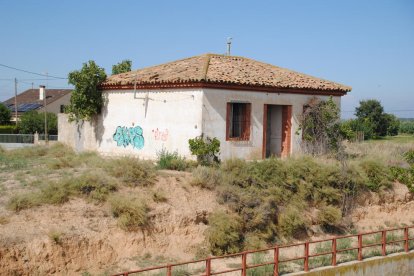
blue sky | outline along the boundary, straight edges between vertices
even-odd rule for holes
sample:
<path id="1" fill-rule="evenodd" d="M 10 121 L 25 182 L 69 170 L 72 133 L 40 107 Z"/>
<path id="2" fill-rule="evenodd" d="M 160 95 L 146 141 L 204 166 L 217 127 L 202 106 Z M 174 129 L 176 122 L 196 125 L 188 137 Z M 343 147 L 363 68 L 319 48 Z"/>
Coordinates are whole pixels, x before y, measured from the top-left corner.
<path id="1" fill-rule="evenodd" d="M 351 117 L 360 99 L 376 98 L 381 101 L 386 111 L 402 117 L 414 117 L 414 1 L 406 0 L 344 1 L 180 1 L 35 1 L 0 0 L 0 63 L 31 71 L 65 77 L 69 72 L 80 68 L 83 62 L 94 60 L 110 74 L 112 65 L 124 59 L 131 59 L 135 69 L 204 53 L 224 53 L 226 49 L 226 37 L 233 37 L 232 54 L 251 58 L 319 77 L 352 86 L 354 90 L 342 99 L 343 118 Z M 46 84 L 44 80 L 30 80 L 42 78 L 0 67 L 0 102 L 14 95 L 14 83 L 6 79 L 19 78 L 18 91 L 42 84 Z M 48 87 L 68 87 L 65 80 L 49 80 Z"/>

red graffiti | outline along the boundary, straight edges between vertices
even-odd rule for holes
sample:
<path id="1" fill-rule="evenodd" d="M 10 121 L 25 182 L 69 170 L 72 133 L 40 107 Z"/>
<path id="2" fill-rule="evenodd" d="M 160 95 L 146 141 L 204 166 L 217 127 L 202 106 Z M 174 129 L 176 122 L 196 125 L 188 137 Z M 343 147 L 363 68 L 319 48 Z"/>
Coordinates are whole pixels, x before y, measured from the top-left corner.
<path id="1" fill-rule="evenodd" d="M 162 131 L 157 128 L 155 129 L 153 129 L 152 132 L 154 136 L 154 139 L 157 140 L 166 141 L 168 139 L 168 135 L 169 135 L 168 129 L 166 129 L 163 131 Z"/>

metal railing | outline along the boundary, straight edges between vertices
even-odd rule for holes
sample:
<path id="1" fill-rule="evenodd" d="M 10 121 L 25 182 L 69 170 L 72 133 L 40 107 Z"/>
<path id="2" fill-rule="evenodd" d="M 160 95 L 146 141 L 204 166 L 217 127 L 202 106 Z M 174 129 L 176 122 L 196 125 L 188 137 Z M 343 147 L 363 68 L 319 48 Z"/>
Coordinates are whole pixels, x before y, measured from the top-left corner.
<path id="1" fill-rule="evenodd" d="M 58 141 L 58 135 L 48 135 L 48 141 Z M 39 134 L 39 141 L 44 141 L 45 139 L 45 134 Z"/>
<path id="2" fill-rule="evenodd" d="M 32 134 L 0 134 L 0 143 L 34 143 L 34 135 Z"/>
<path id="3" fill-rule="evenodd" d="M 242 276 L 247 276 L 248 270 L 266 266 L 272 266 L 272 271 L 266 275 L 271 274 L 275 276 L 279 276 L 281 272 L 280 268 L 282 264 L 290 262 L 303 262 L 303 268 L 299 271 L 310 271 L 310 265 L 312 258 L 330 256 L 331 261 L 318 267 L 328 266 L 330 265 L 335 266 L 339 263 L 343 263 L 356 260 L 361 261 L 366 258 L 376 255 L 385 256 L 389 254 L 402 251 L 407 253 L 410 249 L 410 242 L 414 240 L 410 235 L 410 230 L 414 230 L 414 225 L 409 227 L 397 228 L 369 232 L 352 235 L 340 236 L 326 239 L 273 247 L 259 250 L 246 251 L 239 253 L 207 258 L 199 260 L 164 265 L 115 274 L 113 276 L 125 276 L 147 272 L 164 270 L 166 276 L 172 276 L 174 273 L 174 268 L 198 263 L 203 265 L 202 270 L 198 269 L 199 272 L 191 275 L 203 276 L 218 275 L 227 273 L 240 271 Z M 241 257 L 241 263 L 238 267 L 219 271 L 213 270 L 212 262 L 216 260 L 222 260 L 237 257 Z M 249 255 L 262 252 L 270 252 L 273 256 L 272 260 L 260 263 L 252 264 L 248 262 Z M 303 255 L 287 258 L 283 258 L 280 252 L 284 249 L 292 248 L 302 247 Z M 311 254 L 310 247 L 319 244 L 329 244 L 329 249 Z M 340 255 L 350 251 L 356 251 L 356 259 L 341 259 Z M 379 247 L 382 249 L 376 254 L 371 254 L 376 251 L 369 251 L 364 254 L 364 249 L 371 249 L 374 247 Z M 387 246 L 394 246 L 399 244 L 401 248 L 398 250 L 387 250 Z M 370 242 L 363 238 L 374 235 L 374 242 Z M 339 246 L 343 240 L 347 241 L 346 245 Z M 399 236 L 394 233 L 399 231 L 402 232 Z M 349 240 L 356 239 L 353 241 Z"/>

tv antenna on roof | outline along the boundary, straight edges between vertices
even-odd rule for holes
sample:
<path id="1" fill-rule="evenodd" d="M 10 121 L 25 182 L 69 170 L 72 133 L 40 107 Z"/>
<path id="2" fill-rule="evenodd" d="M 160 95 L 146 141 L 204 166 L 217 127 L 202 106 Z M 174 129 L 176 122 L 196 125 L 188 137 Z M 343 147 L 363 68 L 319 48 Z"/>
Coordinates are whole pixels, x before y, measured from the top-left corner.
<path id="1" fill-rule="evenodd" d="M 227 56 L 230 56 L 231 52 L 231 49 L 232 37 L 228 37 L 227 40 Z"/>

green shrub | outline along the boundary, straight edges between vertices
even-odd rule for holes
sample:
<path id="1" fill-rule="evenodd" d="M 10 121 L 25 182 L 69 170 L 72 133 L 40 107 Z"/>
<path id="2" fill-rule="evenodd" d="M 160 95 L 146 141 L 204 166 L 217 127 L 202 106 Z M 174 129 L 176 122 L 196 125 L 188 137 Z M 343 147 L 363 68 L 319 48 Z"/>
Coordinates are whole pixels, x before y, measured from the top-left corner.
<path id="1" fill-rule="evenodd" d="M 389 168 L 387 167 L 379 161 L 373 160 L 366 160 L 362 161 L 360 165 L 365 174 L 367 178 L 366 186 L 372 191 L 378 191 L 382 188 L 390 188 L 392 184 L 390 175 L 391 176 Z"/>
<path id="2" fill-rule="evenodd" d="M 307 223 L 304 218 L 303 213 L 295 207 L 292 206 L 287 208 L 279 215 L 278 220 L 278 227 L 280 232 L 282 236 L 287 237 L 296 237 L 300 234 L 302 234 L 305 230 L 306 232 Z"/>
<path id="3" fill-rule="evenodd" d="M 404 158 L 409 164 L 414 166 L 414 150 L 410 150 L 404 153 Z"/>
<path id="4" fill-rule="evenodd" d="M 210 215 L 208 221 L 210 226 L 207 230 L 207 238 L 209 245 L 210 251 L 215 255 L 220 255 L 239 252 L 242 248 L 243 243 L 242 226 L 241 219 L 237 215 L 233 214 L 228 214 L 222 211 L 218 211 Z"/>
<path id="5" fill-rule="evenodd" d="M 244 242 L 244 249 L 247 250 L 254 250 L 261 249 L 265 248 L 267 244 L 266 243 L 260 236 L 261 236 L 260 233 L 256 233 L 252 232 L 253 233 L 248 233 L 245 235 Z"/>
<path id="6" fill-rule="evenodd" d="M 325 227 L 336 226 L 341 222 L 342 217 L 342 213 L 340 209 L 336 207 L 329 205 L 325 206 L 323 206 L 319 211 L 317 217 L 318 223 L 323 226 Z"/>
<path id="7" fill-rule="evenodd" d="M 197 156 L 197 160 L 201 165 L 208 166 L 221 163 L 220 162 L 218 155 L 220 151 L 220 141 L 216 138 L 205 137 L 202 135 L 188 141 L 190 150 L 193 155 Z"/>
<path id="8" fill-rule="evenodd" d="M 155 180 L 155 169 L 152 163 L 148 161 L 143 161 L 136 158 L 128 157 L 121 157 L 123 158 L 109 160 L 105 163 L 104 167 L 108 172 L 112 176 L 120 180 L 129 186 L 147 186 L 153 184 Z"/>
<path id="9" fill-rule="evenodd" d="M 409 168 L 395 167 L 391 167 L 390 170 L 395 180 L 399 181 L 400 183 L 405 184 L 411 193 L 414 193 L 414 165 Z"/>
<path id="10" fill-rule="evenodd" d="M 222 180 L 221 171 L 215 168 L 202 166 L 198 166 L 197 168 L 193 170 L 193 178 L 191 181 L 191 185 L 196 186 L 203 188 L 212 190 L 218 185 L 219 185 Z"/>
<path id="11" fill-rule="evenodd" d="M 149 227 L 150 220 L 148 215 L 149 209 L 145 202 L 131 197 L 123 197 L 119 195 L 118 196 L 114 196 L 109 200 L 114 217 L 118 218 L 118 223 L 121 228 L 127 231 L 136 231 L 140 229 L 145 229 Z"/>
<path id="12" fill-rule="evenodd" d="M 87 173 L 75 178 L 71 178 L 67 180 L 62 184 L 66 189 L 80 195 L 83 195 L 92 199 L 100 202 L 105 201 L 108 195 L 113 192 L 117 191 L 117 184 L 116 180 L 108 177 L 103 174 L 95 172 L 96 173 Z"/>
<path id="13" fill-rule="evenodd" d="M 17 133 L 16 126 L 14 125 L 0 125 L 0 134 L 13 134 Z"/>
<path id="14" fill-rule="evenodd" d="M 41 189 L 40 193 L 38 194 L 39 204 L 62 204 L 68 201 L 72 191 L 65 186 L 58 183 L 52 182 L 45 185 Z"/>
<path id="15" fill-rule="evenodd" d="M 160 152 L 157 153 L 157 167 L 160 169 L 165 169 L 181 171 L 185 171 L 188 167 L 188 165 L 184 157 L 182 157 L 177 153 L 179 152 L 174 152 L 172 153 L 163 148 Z"/>
<path id="16" fill-rule="evenodd" d="M 414 134 L 414 121 L 412 120 L 410 121 L 401 121 L 399 128 L 399 133 L 404 134 Z"/>

